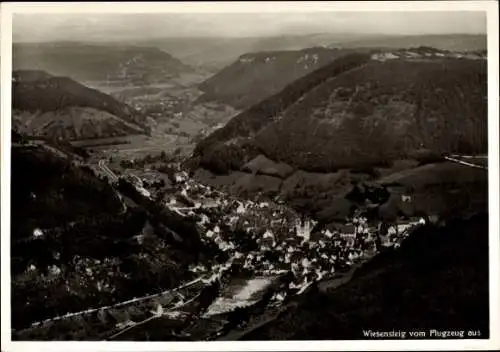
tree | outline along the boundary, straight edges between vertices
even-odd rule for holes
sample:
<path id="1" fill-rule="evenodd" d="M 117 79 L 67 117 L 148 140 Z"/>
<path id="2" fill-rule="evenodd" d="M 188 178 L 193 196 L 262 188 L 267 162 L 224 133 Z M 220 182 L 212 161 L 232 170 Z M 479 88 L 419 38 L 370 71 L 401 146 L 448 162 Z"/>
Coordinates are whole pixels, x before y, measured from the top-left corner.
<path id="1" fill-rule="evenodd" d="M 165 152 L 166 151 L 162 151 L 160 155 L 160 159 L 163 161 L 166 161 L 167 160 L 167 156 Z"/>

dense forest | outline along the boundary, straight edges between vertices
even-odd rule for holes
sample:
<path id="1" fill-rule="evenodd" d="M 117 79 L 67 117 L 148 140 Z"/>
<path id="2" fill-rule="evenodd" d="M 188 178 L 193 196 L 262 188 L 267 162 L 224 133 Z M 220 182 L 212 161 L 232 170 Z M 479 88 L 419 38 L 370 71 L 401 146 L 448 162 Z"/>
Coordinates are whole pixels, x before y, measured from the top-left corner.
<path id="1" fill-rule="evenodd" d="M 190 167 L 201 166 L 218 173 L 240 168 L 242 160 L 247 161 L 261 153 L 274 161 L 282 161 L 304 170 L 322 172 L 334 172 L 340 168 L 379 166 L 385 166 L 395 160 L 414 157 L 426 151 L 428 158 L 448 153 L 483 153 L 487 150 L 486 87 L 486 64 L 484 60 L 445 58 L 422 60 L 399 59 L 383 61 L 371 60 L 369 55 L 355 54 L 342 57 L 294 82 L 275 95 L 257 104 L 235 117 L 224 127 L 211 134 L 198 144 Z M 220 165 L 222 159 L 226 165 Z"/>
<path id="2" fill-rule="evenodd" d="M 12 192 L 11 217 L 11 259 L 13 327 L 19 329 L 36 321 L 75 311 L 111 304 L 149 293 L 159 292 L 175 286 L 191 277 L 188 267 L 202 258 L 207 259 L 217 251 L 201 248 L 195 223 L 184 219 L 152 201 L 140 196 L 132 185 L 125 182 L 118 188 L 124 195 L 120 195 L 103 179 L 98 179 L 90 168 L 73 165 L 69 160 L 52 154 L 41 148 L 24 146 L 12 148 Z M 138 205 L 126 207 L 122 202 L 121 197 L 131 197 Z M 173 231 L 179 235 L 182 243 L 172 237 Z"/>

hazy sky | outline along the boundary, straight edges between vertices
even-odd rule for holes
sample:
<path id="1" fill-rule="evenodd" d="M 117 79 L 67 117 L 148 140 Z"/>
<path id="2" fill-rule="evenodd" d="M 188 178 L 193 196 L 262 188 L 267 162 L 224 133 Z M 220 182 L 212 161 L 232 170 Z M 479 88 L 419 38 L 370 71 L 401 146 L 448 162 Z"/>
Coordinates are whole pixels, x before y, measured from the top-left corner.
<path id="1" fill-rule="evenodd" d="M 195 36 L 227 36 L 231 37 L 268 36 L 284 34 L 329 33 L 343 33 L 418 34 L 475 33 L 486 33 L 486 14 L 481 12 L 331 12 L 309 13 L 281 13 L 188 14 L 184 13 L 168 14 L 95 14 L 76 15 L 58 14 L 16 14 L 13 18 L 13 41 L 90 40 L 112 40 Z"/>

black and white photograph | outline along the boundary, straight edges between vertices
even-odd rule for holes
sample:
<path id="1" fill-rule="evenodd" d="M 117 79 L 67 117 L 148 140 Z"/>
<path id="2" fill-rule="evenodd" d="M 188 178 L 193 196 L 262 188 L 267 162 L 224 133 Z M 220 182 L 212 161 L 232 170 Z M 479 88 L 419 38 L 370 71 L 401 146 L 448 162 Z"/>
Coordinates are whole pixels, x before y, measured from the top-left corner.
<path id="1" fill-rule="evenodd" d="M 21 342 L 95 342 L 96 349 L 120 350 L 111 342 L 199 342 L 193 349 L 215 348 L 217 342 L 233 342 L 231 351 L 251 346 L 278 349 L 280 340 L 289 349 L 356 348 L 347 344 L 364 342 L 363 349 L 390 349 L 390 343 L 406 341 L 406 347 L 445 342 L 500 349 L 498 331 L 498 233 L 498 3 L 492 1 L 432 2 L 281 2 L 86 3 L 2 4 L 2 165 L 2 350 L 11 351 Z M 163 344 L 161 350 L 176 350 L 174 344 Z M 64 350 L 77 350 L 76 343 L 64 346 Z"/>

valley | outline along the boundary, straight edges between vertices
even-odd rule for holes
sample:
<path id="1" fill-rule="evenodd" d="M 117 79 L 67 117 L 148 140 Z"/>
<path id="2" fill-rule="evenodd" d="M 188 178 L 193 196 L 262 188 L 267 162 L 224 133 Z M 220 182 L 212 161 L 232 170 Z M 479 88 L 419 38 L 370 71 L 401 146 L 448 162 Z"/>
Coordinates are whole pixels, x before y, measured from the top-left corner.
<path id="1" fill-rule="evenodd" d="M 362 328 L 389 328 L 400 325 L 410 329 L 450 324 L 481 330 L 483 339 L 488 333 L 488 187 L 486 59 L 481 40 L 448 38 L 336 38 L 332 35 L 196 42 L 197 46 L 162 39 L 125 44 L 67 43 L 19 44 L 14 47 L 12 151 L 11 250 L 12 340 L 178 341 L 362 339 Z"/>
<path id="2" fill-rule="evenodd" d="M 183 233 L 169 228 L 170 236 L 161 235 L 163 226 L 171 227 L 173 219 L 154 220 L 157 209 L 164 208 L 179 221 L 195 224 L 203 247 L 220 251 L 214 259 L 201 258 L 187 265 L 185 273 L 178 286 L 129 298 L 111 304 L 91 307 L 80 312 L 70 311 L 63 315 L 49 317 L 15 333 L 18 339 L 44 339 L 62 329 L 70 329 L 72 335 L 59 335 L 59 339 L 165 340 L 167 331 L 171 331 L 169 339 L 180 340 L 230 339 L 235 336 L 242 338 L 250 336 L 299 305 L 317 289 L 324 294 L 353 280 L 356 270 L 378 253 L 400 247 L 420 227 L 444 226 L 450 218 L 440 208 L 422 216 L 416 214 L 393 218 L 372 217 L 368 208 L 360 206 L 349 216 L 329 224 L 323 224 L 312 218 L 305 218 L 279 201 L 272 201 L 264 199 L 244 200 L 197 182 L 179 168 L 179 163 L 163 155 L 144 159 L 131 164 L 104 159 L 86 162 L 100 178 L 105 177 L 119 195 L 125 212 L 145 211 L 149 214 L 143 228 L 133 238 L 141 247 L 159 240 L 155 237 L 159 235 L 170 250 L 191 251 L 181 244 L 188 238 Z M 455 174 L 471 170 L 470 182 L 458 188 L 463 192 L 484 182 L 486 171 L 447 160 L 441 164 L 428 164 L 420 174 L 445 167 Z M 258 278 L 266 281 L 265 285 L 249 295 L 256 295 L 254 301 L 229 293 L 251 284 Z M 390 185 L 396 181 L 403 184 L 411 175 L 403 171 L 399 177 L 396 172 L 377 181 L 381 185 Z M 485 193 L 479 193 L 468 203 L 474 208 L 471 214 L 454 214 L 455 217 L 470 216 L 484 207 Z M 95 281 L 103 263 L 94 259 L 94 264 L 87 262 L 84 275 Z M 387 235 L 377 242 L 379 227 L 383 223 L 389 224 Z M 35 238 L 40 243 L 50 241 L 52 230 L 44 229 L 42 237 Z M 61 273 L 57 265 L 48 268 L 53 281 Z M 418 202 L 418 195 L 411 194 L 408 201 L 402 201 L 409 207 Z M 471 160 L 470 156 L 454 155 L 453 160 Z M 220 282 L 220 287 L 209 295 L 211 284 Z M 37 274 L 39 265 L 32 264 L 27 270 Z M 217 296 L 227 291 L 228 302 Z M 430 176 L 424 187 L 430 187 L 433 183 Z M 442 188 L 443 178 L 435 179 Z M 440 195 L 434 192 L 433 204 Z M 380 204 L 379 209 L 391 202 Z M 201 299 L 208 294 L 210 299 Z M 110 153 L 102 153 L 101 158 Z"/>

